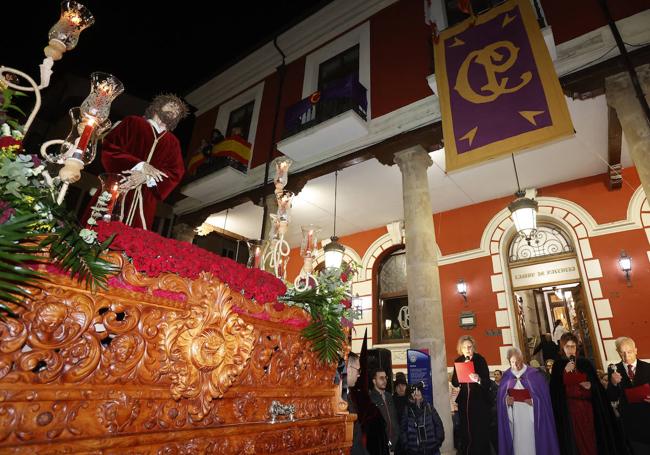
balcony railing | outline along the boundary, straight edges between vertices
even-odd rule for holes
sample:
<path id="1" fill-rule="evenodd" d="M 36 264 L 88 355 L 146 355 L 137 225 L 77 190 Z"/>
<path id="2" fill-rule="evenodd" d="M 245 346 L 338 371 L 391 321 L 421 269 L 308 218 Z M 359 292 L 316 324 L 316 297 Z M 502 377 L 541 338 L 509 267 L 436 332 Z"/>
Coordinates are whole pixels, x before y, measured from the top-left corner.
<path id="1" fill-rule="evenodd" d="M 337 81 L 325 90 L 315 92 L 306 98 L 288 108 L 285 115 L 285 124 L 283 138 L 291 137 L 301 131 L 308 129 L 347 111 L 354 110 L 363 120 L 367 120 L 367 89 L 360 84 L 356 75 L 351 75 Z"/>
<path id="2" fill-rule="evenodd" d="M 185 180 L 186 184 L 228 167 L 240 172 L 246 175 L 248 168 L 248 164 L 251 154 L 251 144 L 245 140 L 240 136 L 236 135 L 225 138 L 216 144 L 208 144 L 198 153 L 191 158 L 188 164 Z"/>

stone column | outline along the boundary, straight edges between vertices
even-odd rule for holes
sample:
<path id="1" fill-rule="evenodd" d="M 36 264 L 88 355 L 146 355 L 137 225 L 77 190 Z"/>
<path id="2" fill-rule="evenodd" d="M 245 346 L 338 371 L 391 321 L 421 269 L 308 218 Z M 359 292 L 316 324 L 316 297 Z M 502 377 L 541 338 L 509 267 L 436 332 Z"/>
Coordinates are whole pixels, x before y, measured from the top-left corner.
<path id="1" fill-rule="evenodd" d="M 410 327 L 410 346 L 415 349 L 427 349 L 431 357 L 434 404 L 443 422 L 446 437 L 440 452 L 444 454 L 456 453 L 453 447 L 453 427 L 451 417 L 443 320 L 436 242 L 428 183 L 427 170 L 433 163 L 425 149 L 419 146 L 395 153 L 395 161 L 398 165 L 402 174 L 402 178 L 407 274 L 407 281 Z"/>
<path id="2" fill-rule="evenodd" d="M 650 126 L 633 87 L 630 77 L 628 73 L 620 73 L 606 78 L 605 84 L 607 103 L 615 110 L 619 119 L 627 142 L 630 155 L 638 173 L 646 196 L 650 198 Z M 646 64 L 636 68 L 639 80 L 647 99 L 650 92 L 650 65 Z"/>

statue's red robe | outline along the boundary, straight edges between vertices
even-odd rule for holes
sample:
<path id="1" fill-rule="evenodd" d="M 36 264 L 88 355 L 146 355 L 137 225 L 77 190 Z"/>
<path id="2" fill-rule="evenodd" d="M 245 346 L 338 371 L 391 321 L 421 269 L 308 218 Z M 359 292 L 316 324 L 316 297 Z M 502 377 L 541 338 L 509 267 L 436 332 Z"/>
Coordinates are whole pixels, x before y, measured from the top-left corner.
<path id="1" fill-rule="evenodd" d="M 184 174 L 185 169 L 179 141 L 170 131 L 163 132 L 162 137 L 156 134 L 154 128 L 145 118 L 137 116 L 127 116 L 104 138 L 102 145 L 101 161 L 106 172 L 120 173 L 133 168 L 137 164 L 147 160 L 157 135 L 159 138 L 149 163 L 154 167 L 167 175 L 163 180 L 153 187 L 142 186 L 143 210 L 147 228 L 151 229 L 158 202 L 166 199 L 173 190 L 180 182 Z M 124 209 L 125 216 L 129 213 L 133 192 L 129 192 Z M 137 227 L 142 227 L 139 211 L 136 211 L 133 221 L 132 226 Z"/>

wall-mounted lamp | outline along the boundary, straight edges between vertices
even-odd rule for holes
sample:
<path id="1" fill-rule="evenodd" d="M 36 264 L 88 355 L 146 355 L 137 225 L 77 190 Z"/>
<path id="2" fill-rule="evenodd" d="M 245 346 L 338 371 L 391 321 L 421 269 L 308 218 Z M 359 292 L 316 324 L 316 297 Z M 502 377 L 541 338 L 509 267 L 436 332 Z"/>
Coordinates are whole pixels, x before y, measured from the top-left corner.
<path id="1" fill-rule="evenodd" d="M 625 274 L 627 282 L 627 286 L 630 287 L 632 286 L 631 281 L 631 277 L 632 261 L 630 255 L 629 257 L 623 249 L 618 260 L 620 268 Z"/>
<path id="2" fill-rule="evenodd" d="M 474 328 L 476 325 L 476 316 L 474 312 L 462 312 L 461 314 L 460 312 L 459 322 L 459 326 L 464 329 L 468 330 Z"/>
<path id="3" fill-rule="evenodd" d="M 457 287 L 457 291 L 464 299 L 465 303 L 467 303 L 467 284 L 463 279 L 459 279 L 456 285 Z"/>

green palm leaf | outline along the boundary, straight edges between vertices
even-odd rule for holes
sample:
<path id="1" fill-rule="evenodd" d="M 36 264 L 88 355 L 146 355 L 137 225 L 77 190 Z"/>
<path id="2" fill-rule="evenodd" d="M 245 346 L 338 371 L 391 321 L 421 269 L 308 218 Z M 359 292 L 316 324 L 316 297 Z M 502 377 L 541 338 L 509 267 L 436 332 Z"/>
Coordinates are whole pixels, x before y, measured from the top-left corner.
<path id="1" fill-rule="evenodd" d="M 6 304 L 15 305 L 21 305 L 24 298 L 29 296 L 28 288 L 37 284 L 38 280 L 42 279 L 43 275 L 28 266 L 43 259 L 37 255 L 38 248 L 27 244 L 35 241 L 37 234 L 30 227 L 40 218 L 35 214 L 16 216 L 0 225 L 0 319 L 6 315 L 14 315 L 13 310 Z"/>

